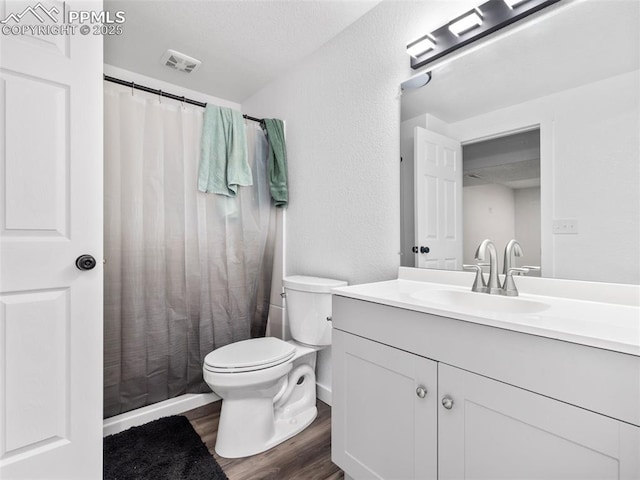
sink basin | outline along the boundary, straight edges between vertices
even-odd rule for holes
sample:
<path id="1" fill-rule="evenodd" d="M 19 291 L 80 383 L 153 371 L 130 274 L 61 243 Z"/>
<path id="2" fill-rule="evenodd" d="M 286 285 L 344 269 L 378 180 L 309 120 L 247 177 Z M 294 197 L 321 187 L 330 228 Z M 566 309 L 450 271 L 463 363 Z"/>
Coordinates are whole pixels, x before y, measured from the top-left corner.
<path id="1" fill-rule="evenodd" d="M 487 294 L 468 291 L 446 290 L 431 290 L 414 293 L 411 297 L 424 302 L 441 305 L 458 309 L 462 308 L 467 309 L 474 309 L 493 312 L 520 314 L 527 314 L 539 312 L 549 308 L 549 305 L 541 302 L 523 299 L 519 297 L 511 297 Z"/>

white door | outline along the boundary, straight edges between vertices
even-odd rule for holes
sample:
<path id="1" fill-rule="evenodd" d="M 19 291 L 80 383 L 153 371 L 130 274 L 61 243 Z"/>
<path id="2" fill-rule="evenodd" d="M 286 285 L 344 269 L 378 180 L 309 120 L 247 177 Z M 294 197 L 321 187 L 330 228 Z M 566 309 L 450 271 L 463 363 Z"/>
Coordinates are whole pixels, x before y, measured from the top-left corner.
<path id="1" fill-rule="evenodd" d="M 462 242 L 462 152 L 461 142 L 416 126 L 414 131 L 415 191 L 415 226 L 416 266 L 422 268 L 452 269 L 457 270 L 462 268 L 463 253 Z"/>
<path id="2" fill-rule="evenodd" d="M 422 357 L 334 329 L 332 341 L 332 351 L 334 366 L 332 428 L 332 460 L 354 478 L 362 478 L 396 480 L 435 480 L 437 476 L 437 363 Z"/>
<path id="3" fill-rule="evenodd" d="M 102 38 L 98 35 L 40 33 L 36 35 L 9 28 L 27 24 L 63 24 L 62 11 L 86 11 L 88 5 L 70 1 L 15 2 L 0 0 L 0 15 L 6 27 L 0 38 L 0 144 L 0 477 L 4 479 L 97 479 L 102 477 L 102 99 Z M 94 269 L 81 271 L 75 264 L 76 258 L 83 254 L 92 255 L 98 262 Z M 101 2 L 90 2 L 94 9 L 103 7 Z"/>
<path id="4" fill-rule="evenodd" d="M 438 417 L 439 444 L 438 457 L 439 479 L 451 479 L 503 479 L 508 480 L 531 479 L 595 480 L 614 479 L 637 480 L 640 476 L 640 428 L 546 397 L 440 363 L 438 368 L 440 401 L 447 397 L 453 401 L 448 410 L 440 403 Z"/>

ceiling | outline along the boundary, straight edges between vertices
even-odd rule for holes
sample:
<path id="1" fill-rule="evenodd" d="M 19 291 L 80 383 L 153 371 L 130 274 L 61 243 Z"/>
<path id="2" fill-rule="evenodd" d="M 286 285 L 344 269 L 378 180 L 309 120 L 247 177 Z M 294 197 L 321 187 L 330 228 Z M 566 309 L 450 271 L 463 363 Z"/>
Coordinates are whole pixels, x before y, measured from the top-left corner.
<path id="1" fill-rule="evenodd" d="M 432 80 L 424 87 L 402 94 L 402 119 L 406 120 L 427 112 L 448 123 L 452 123 L 500 108 L 520 103 L 606 78 L 638 69 L 640 65 L 640 2 L 635 0 L 566 0 L 544 10 L 532 21 L 522 23 L 506 35 L 486 43 L 451 61 L 442 63 L 432 70 Z"/>
<path id="2" fill-rule="evenodd" d="M 463 187 L 493 184 L 499 184 L 514 189 L 540 187 L 540 132 L 538 128 L 528 131 L 463 145 Z"/>
<path id="3" fill-rule="evenodd" d="M 380 0 L 215 0 L 204 1 L 186 0 L 160 1 L 138 0 L 105 0 L 105 9 L 111 12 L 124 11 L 126 19 L 122 35 L 106 35 L 104 45 L 104 61 L 108 64 L 235 102 L 241 102 L 290 69 L 334 37 L 378 4 Z M 161 63 L 161 58 L 167 49 L 172 49 L 202 61 L 200 68 L 189 74 L 170 69 Z"/>

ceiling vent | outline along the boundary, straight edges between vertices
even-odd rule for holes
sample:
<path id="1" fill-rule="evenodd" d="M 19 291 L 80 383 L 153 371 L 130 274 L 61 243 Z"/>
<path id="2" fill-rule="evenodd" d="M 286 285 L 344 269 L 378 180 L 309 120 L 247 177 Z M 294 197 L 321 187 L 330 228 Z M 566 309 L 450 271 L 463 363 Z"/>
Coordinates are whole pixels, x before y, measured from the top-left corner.
<path id="1" fill-rule="evenodd" d="M 177 51 L 168 49 L 163 56 L 161 60 L 164 65 L 173 69 L 186 73 L 190 73 L 199 68 L 201 61 Z"/>

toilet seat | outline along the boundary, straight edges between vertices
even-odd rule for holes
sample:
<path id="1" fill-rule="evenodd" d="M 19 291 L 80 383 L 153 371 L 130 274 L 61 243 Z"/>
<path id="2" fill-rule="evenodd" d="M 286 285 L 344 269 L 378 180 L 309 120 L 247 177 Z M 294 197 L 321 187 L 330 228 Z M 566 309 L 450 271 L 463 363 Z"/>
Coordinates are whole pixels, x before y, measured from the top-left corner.
<path id="1" fill-rule="evenodd" d="M 233 343 L 215 350 L 206 356 L 204 362 L 204 368 L 210 372 L 223 373 L 232 373 L 249 372 L 269 368 L 286 362 L 293 358 L 296 352 L 295 346 L 274 337 L 264 337 L 251 339 Z"/>

